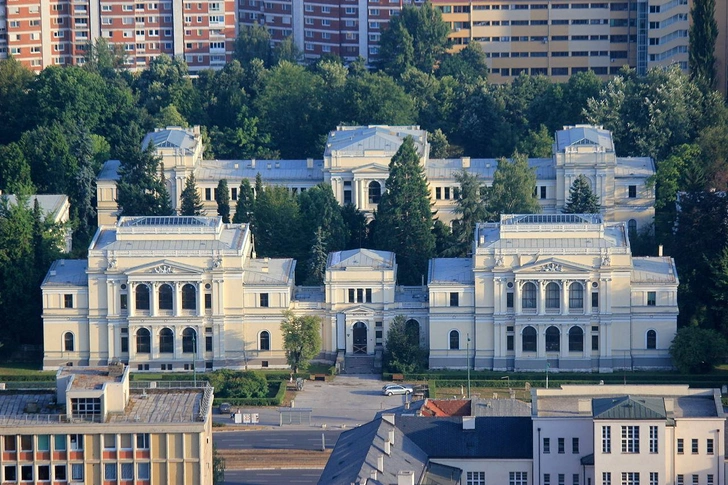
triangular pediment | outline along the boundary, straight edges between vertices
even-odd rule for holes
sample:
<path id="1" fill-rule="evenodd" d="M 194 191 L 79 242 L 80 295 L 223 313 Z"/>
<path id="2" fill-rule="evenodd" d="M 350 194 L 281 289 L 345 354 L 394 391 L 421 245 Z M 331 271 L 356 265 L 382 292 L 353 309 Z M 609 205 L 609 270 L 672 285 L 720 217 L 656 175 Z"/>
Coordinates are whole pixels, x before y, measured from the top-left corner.
<path id="1" fill-rule="evenodd" d="M 538 261 L 524 265 L 514 270 L 514 274 L 544 274 L 553 273 L 557 274 L 562 273 L 580 273 L 593 271 L 592 267 L 555 258 L 549 258 L 544 260 Z"/>
<path id="2" fill-rule="evenodd" d="M 353 174 L 368 174 L 370 173 L 375 174 L 388 173 L 389 169 L 388 166 L 376 163 L 371 163 L 350 169 Z"/>
<path id="3" fill-rule="evenodd" d="M 358 315 L 364 316 L 367 315 L 372 315 L 375 311 L 375 309 L 371 307 L 363 305 L 357 305 L 350 308 L 345 311 L 346 315 L 354 317 Z"/>
<path id="4" fill-rule="evenodd" d="M 178 275 L 193 274 L 198 275 L 203 273 L 203 269 L 201 268 L 169 260 L 162 260 L 151 263 L 149 263 L 127 269 L 125 273 L 130 275 L 135 274 L 166 275 Z"/>

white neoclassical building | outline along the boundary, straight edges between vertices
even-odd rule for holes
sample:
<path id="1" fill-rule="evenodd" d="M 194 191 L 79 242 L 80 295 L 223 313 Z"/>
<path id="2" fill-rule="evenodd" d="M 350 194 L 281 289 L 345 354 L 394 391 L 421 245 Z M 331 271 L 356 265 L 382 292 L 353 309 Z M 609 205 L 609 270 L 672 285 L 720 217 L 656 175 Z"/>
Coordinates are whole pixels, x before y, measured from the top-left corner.
<path id="1" fill-rule="evenodd" d="M 113 360 L 128 363 L 133 370 L 169 371 L 228 367 L 245 369 L 286 366 L 280 327 L 284 311 L 321 317 L 322 359 L 344 361 L 350 356 L 373 355 L 382 350 L 391 321 L 400 314 L 419 331 L 420 346 L 430 349 L 430 367 L 517 370 L 543 369 L 609 372 L 618 368 L 670 368 L 668 348 L 676 330 L 678 281 L 673 260 L 668 257 L 639 258 L 631 256 L 627 224 L 603 221 L 600 215 L 539 214 L 502 216 L 501 221 L 476 226 L 473 258 L 431 259 L 427 285 L 410 287 L 396 285 L 396 256 L 390 252 L 360 249 L 330 253 L 323 287 L 301 287 L 294 285 L 295 259 L 256 258 L 249 229 L 245 224 L 224 224 L 219 217 L 123 217 L 114 225 L 101 225 L 90 246 L 87 260 L 61 260 L 54 262 L 43 283 L 44 367 L 51 369 L 63 364 L 101 366 Z"/>
<path id="2" fill-rule="evenodd" d="M 455 175 L 462 171 L 478 174 L 481 180 L 490 186 L 498 160 L 463 157 L 458 159 L 432 159 L 426 131 L 417 126 L 341 126 L 329 133 L 322 159 L 280 160 L 205 160 L 199 127 L 191 128 L 167 127 L 148 134 L 143 141 L 143 145 L 153 144 L 161 158 L 173 205 L 178 209 L 186 178 L 193 172 L 208 214 L 216 214 L 215 190 L 220 180 L 227 179 L 233 208 L 241 181 L 246 178 L 253 183 L 259 173 L 265 185 L 282 185 L 294 192 L 304 191 L 320 183 L 330 184 L 337 199 L 341 204 L 352 203 L 363 212 L 370 213 L 376 209 L 388 176 L 388 165 L 406 136 L 411 136 L 414 140 L 430 186 L 431 199 L 440 219 L 448 223 L 456 217 L 454 210 L 459 189 Z M 565 127 L 555 133 L 552 158 L 530 158 L 529 163 L 537 175 L 536 194 L 543 213 L 559 213 L 568 199 L 570 186 L 579 175 L 586 176 L 602 207 L 602 214 L 606 221 L 626 221 L 630 229 L 639 230 L 652 224 L 654 216 L 654 190 L 646 181 L 655 173 L 654 161 L 647 157 L 618 157 L 610 132 L 598 126 L 577 125 Z M 116 186 L 120 161 L 112 160 L 106 162 L 97 180 L 98 224 L 113 224 L 117 219 Z"/>

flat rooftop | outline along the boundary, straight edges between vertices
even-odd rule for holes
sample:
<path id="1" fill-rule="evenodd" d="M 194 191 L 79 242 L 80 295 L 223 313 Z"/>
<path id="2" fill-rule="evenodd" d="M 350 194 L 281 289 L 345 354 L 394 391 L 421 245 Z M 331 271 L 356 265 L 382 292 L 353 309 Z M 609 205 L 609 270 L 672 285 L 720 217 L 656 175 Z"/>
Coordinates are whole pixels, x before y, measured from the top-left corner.
<path id="1" fill-rule="evenodd" d="M 137 424 L 141 423 L 156 424 L 173 424 L 201 422 L 199 418 L 200 411 L 207 420 L 205 408 L 210 404 L 203 403 L 205 388 L 161 389 L 131 390 L 129 401 L 124 412 L 116 414 L 108 413 L 105 424 Z M 56 405 L 56 392 L 0 391 L 0 428 L 24 426 L 81 424 L 86 423 L 99 425 L 88 420 L 68 418 L 65 410 Z M 210 389 L 208 399 L 212 399 L 211 387 Z"/>
<path id="2" fill-rule="evenodd" d="M 96 368 L 63 367 L 57 377 L 73 376 L 71 388 L 75 390 L 94 390 L 101 389 L 105 383 L 118 383 L 122 382 L 123 374 L 111 374 L 106 367 Z"/>
<path id="3" fill-rule="evenodd" d="M 538 397 L 537 410 L 539 417 L 577 417 L 581 416 L 591 419 L 593 415 L 591 404 L 592 399 L 599 398 L 599 399 L 610 398 L 616 399 L 624 397 L 623 393 L 610 394 L 597 396 L 591 395 L 560 397 Z M 672 396 L 667 395 L 657 399 L 671 399 L 674 404 L 674 410 L 667 416 L 675 418 L 718 417 L 718 412 L 715 401 L 712 395 Z M 586 399 L 590 401 L 588 412 L 579 412 L 579 402 Z M 634 398 L 644 400 L 656 397 L 635 395 Z"/>

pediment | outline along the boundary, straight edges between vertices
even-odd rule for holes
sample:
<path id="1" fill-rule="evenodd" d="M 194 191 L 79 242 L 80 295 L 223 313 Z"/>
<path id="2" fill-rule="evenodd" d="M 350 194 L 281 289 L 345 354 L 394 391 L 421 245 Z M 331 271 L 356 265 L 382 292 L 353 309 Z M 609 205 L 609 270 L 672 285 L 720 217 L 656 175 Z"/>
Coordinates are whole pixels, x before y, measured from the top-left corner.
<path id="1" fill-rule="evenodd" d="M 388 174 L 389 170 L 388 166 L 376 163 L 371 163 L 351 169 L 351 173 L 356 174 L 377 174 L 386 173 Z"/>
<path id="2" fill-rule="evenodd" d="M 360 316 L 369 316 L 375 313 L 374 308 L 363 305 L 357 305 L 348 309 L 344 313 L 348 316 L 353 316 L 351 317 Z"/>
<path id="3" fill-rule="evenodd" d="M 556 274 L 565 273 L 581 273 L 593 271 L 593 268 L 585 265 L 562 260 L 558 258 L 549 258 L 547 259 L 527 264 L 514 270 L 514 274 L 547 274 L 552 273 Z"/>
<path id="4" fill-rule="evenodd" d="M 200 275 L 205 271 L 201 268 L 173 261 L 165 260 L 161 260 L 151 263 L 145 264 L 131 268 L 125 271 L 126 274 L 131 275 L 139 275 L 143 274 L 152 275 Z"/>

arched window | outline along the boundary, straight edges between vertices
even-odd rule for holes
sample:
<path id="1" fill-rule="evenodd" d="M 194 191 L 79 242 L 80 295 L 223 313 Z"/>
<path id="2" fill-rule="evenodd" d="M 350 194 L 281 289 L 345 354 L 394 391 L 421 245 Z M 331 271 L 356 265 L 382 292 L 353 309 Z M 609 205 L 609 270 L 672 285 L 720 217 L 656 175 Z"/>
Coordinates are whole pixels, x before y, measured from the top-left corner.
<path id="1" fill-rule="evenodd" d="M 537 352 L 537 331 L 532 326 L 528 326 L 523 329 L 522 334 L 522 352 Z"/>
<path id="2" fill-rule="evenodd" d="M 551 282 L 546 285 L 546 305 L 545 305 L 547 309 L 556 309 L 560 308 L 560 288 L 558 284 L 554 282 Z"/>
<path id="3" fill-rule="evenodd" d="M 569 285 L 569 309 L 583 309 L 584 305 L 584 288 L 582 284 L 578 282 L 574 282 Z"/>
<path id="4" fill-rule="evenodd" d="M 376 181 L 370 181 L 368 188 L 369 203 L 378 204 L 381 198 L 381 184 Z"/>
<path id="5" fill-rule="evenodd" d="M 163 284 L 159 287 L 158 294 L 159 298 L 158 305 L 159 310 L 173 310 L 173 290 L 171 286 L 167 284 Z"/>
<path id="6" fill-rule="evenodd" d="M 135 289 L 135 310 L 150 310 L 150 297 L 149 292 L 150 290 L 148 286 L 144 284 L 138 284 Z"/>
<path id="7" fill-rule="evenodd" d="M 174 353 L 174 335 L 172 330 L 168 328 L 165 328 L 160 331 L 159 336 L 159 353 Z"/>
<path id="8" fill-rule="evenodd" d="M 409 319 L 405 324 L 405 334 L 407 341 L 410 345 L 419 346 L 420 342 L 420 329 L 419 322 L 413 319 Z"/>
<path id="9" fill-rule="evenodd" d="M 259 350 L 269 351 L 270 349 L 270 333 L 267 331 L 263 331 L 260 333 L 259 340 Z"/>
<path id="10" fill-rule="evenodd" d="M 560 332 L 558 328 L 554 326 L 551 326 L 546 329 L 545 336 L 546 352 L 556 352 L 560 351 Z"/>
<path id="11" fill-rule="evenodd" d="M 657 347 L 657 335 L 655 330 L 648 330 L 646 334 L 646 348 L 649 349 L 656 349 Z"/>
<path id="12" fill-rule="evenodd" d="M 185 284 L 182 288 L 182 310 L 195 310 L 197 305 L 196 298 L 196 289 L 194 285 L 190 284 Z"/>
<path id="13" fill-rule="evenodd" d="M 582 352 L 584 345 L 584 333 L 581 327 L 574 326 L 570 329 L 568 334 L 569 342 L 569 352 Z"/>
<path id="14" fill-rule="evenodd" d="M 151 343 L 150 335 L 150 331 L 146 328 L 142 328 L 137 330 L 136 335 L 136 353 L 150 353 Z"/>
<path id="15" fill-rule="evenodd" d="M 536 301 L 537 289 L 535 284 L 531 282 L 526 282 L 522 288 L 522 309 L 536 309 Z"/>
<path id="16" fill-rule="evenodd" d="M 456 330 L 452 330 L 449 334 L 449 349 L 452 350 L 457 350 L 460 348 L 459 345 L 459 332 Z"/>
<path id="17" fill-rule="evenodd" d="M 182 349 L 184 353 L 196 353 L 196 331 L 191 328 L 184 328 L 182 335 Z"/>
<path id="18" fill-rule="evenodd" d="M 629 236 L 633 237 L 636 236 L 637 232 L 637 221 L 634 219 L 630 219 L 628 222 L 628 232 Z"/>
<path id="19" fill-rule="evenodd" d="M 74 335 L 70 332 L 66 332 L 63 337 L 64 349 L 64 351 L 70 352 L 74 351 Z"/>

